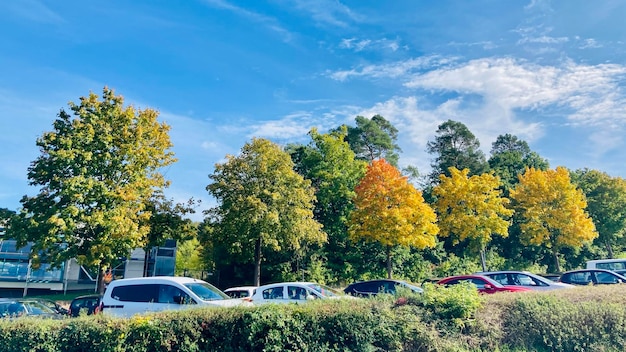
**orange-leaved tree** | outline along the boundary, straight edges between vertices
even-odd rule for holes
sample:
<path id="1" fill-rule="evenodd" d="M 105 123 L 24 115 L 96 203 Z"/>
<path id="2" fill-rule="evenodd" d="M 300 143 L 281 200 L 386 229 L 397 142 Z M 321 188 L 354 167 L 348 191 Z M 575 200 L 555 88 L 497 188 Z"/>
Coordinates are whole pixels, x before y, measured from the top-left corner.
<path id="1" fill-rule="evenodd" d="M 434 206 L 438 215 L 440 232 L 440 236 L 451 237 L 454 244 L 467 240 L 469 241 L 470 248 L 475 248 L 481 255 L 481 261 L 484 271 L 486 267 L 484 252 L 487 245 L 491 240 L 493 233 L 504 237 L 508 236 L 509 218 L 514 211 L 506 207 L 510 200 L 502 196 L 499 177 L 489 174 L 475 175 L 468 178 L 469 168 L 461 171 L 454 167 L 449 167 L 450 177 L 440 174 L 440 183 L 432 190 L 437 199 Z"/>
<path id="2" fill-rule="evenodd" d="M 580 248 L 584 243 L 594 240 L 598 235 L 591 219 L 586 212 L 587 203 L 583 192 L 571 183 L 568 170 L 563 167 L 558 167 L 554 170 L 537 170 L 533 168 L 526 169 L 525 173 L 519 176 L 519 184 L 509 192 L 514 204 L 516 211 L 521 212 L 523 220 L 520 226 L 522 234 L 522 240 L 528 244 L 543 246 L 551 251 L 555 261 L 555 271 L 560 272 L 560 265 L 558 256 L 561 249 L 565 247 Z"/>
<path id="3" fill-rule="evenodd" d="M 424 202 L 422 194 L 409 183 L 407 177 L 401 175 L 400 171 L 383 159 L 376 159 L 369 165 L 365 175 L 355 189 L 356 196 L 354 200 L 355 208 L 350 215 L 349 228 L 349 237 L 355 241 L 362 240 L 378 242 L 386 248 L 388 278 L 392 277 L 391 249 L 395 246 L 409 246 L 420 249 L 434 246 L 439 229 L 436 223 L 436 215 L 430 206 Z"/>

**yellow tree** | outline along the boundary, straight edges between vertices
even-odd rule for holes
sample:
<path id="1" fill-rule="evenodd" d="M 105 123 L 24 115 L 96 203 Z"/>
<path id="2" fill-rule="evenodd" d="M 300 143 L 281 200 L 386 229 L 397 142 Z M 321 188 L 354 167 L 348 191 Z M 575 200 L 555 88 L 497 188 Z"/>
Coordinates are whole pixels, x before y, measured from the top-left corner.
<path id="1" fill-rule="evenodd" d="M 349 236 L 354 241 L 362 240 L 378 242 L 386 248 L 388 278 L 392 277 L 391 249 L 395 246 L 409 246 L 421 249 L 434 246 L 438 230 L 435 213 L 429 205 L 425 203 L 422 194 L 408 182 L 408 178 L 404 176 L 393 166 L 383 159 L 373 160 L 368 167 L 365 175 L 355 189 L 355 208 L 350 215 L 349 228 Z"/>
<path id="2" fill-rule="evenodd" d="M 463 241 L 468 240 L 471 246 L 478 249 L 481 256 L 482 270 L 486 270 L 484 251 L 487 245 L 491 240 L 493 233 L 504 237 L 508 236 L 509 218 L 514 211 L 506 207 L 510 200 L 502 196 L 499 177 L 489 174 L 475 175 L 468 178 L 469 168 L 461 171 L 454 167 L 449 167 L 450 176 L 440 175 L 440 183 L 432 190 L 437 200 L 434 205 L 439 220 L 440 236 L 446 237 L 451 236 L 454 245 Z"/>
<path id="3" fill-rule="evenodd" d="M 558 256 L 561 249 L 565 247 L 577 248 L 595 239 L 598 235 L 591 219 L 586 212 L 587 203 L 583 192 L 571 183 L 568 169 L 559 166 L 555 170 L 537 170 L 533 168 L 527 169 L 524 174 L 519 176 L 519 184 L 510 193 L 510 197 L 514 201 L 516 211 L 520 212 L 523 220 L 520 226 L 523 241 L 528 244 L 544 246 L 552 252 L 555 262 L 555 271 L 561 271 Z"/>

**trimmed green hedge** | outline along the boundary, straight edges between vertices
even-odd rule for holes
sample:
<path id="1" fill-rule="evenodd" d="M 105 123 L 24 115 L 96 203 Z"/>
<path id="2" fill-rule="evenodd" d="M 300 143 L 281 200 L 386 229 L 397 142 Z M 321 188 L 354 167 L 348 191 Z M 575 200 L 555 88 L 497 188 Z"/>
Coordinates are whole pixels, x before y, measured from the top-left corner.
<path id="1" fill-rule="evenodd" d="M 467 286 L 450 287 L 426 286 L 423 295 L 404 294 L 400 297 L 383 297 L 368 299 L 314 301 L 303 305 L 266 305 L 257 307 L 207 308 L 165 312 L 126 319 L 96 316 L 59 320 L 40 320 L 29 318 L 0 321 L 0 351 L 100 351 L 104 352 L 143 351 L 304 351 L 621 351 L 626 350 L 626 312 L 622 286 L 613 288 L 583 288 L 554 293 L 522 293 L 479 296 L 474 288 Z"/>

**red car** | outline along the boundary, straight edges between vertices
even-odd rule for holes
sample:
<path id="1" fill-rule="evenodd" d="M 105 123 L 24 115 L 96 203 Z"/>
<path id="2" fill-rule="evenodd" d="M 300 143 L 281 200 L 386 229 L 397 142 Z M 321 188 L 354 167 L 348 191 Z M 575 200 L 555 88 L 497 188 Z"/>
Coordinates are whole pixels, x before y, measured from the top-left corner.
<path id="1" fill-rule="evenodd" d="M 515 286 L 503 285 L 496 281 L 488 277 L 480 275 L 460 275 L 458 276 L 451 276 L 438 281 L 437 284 L 447 285 L 452 285 L 464 282 L 469 282 L 475 285 L 480 293 L 490 294 L 500 292 L 518 292 L 533 291 L 529 288 L 521 286 Z"/>

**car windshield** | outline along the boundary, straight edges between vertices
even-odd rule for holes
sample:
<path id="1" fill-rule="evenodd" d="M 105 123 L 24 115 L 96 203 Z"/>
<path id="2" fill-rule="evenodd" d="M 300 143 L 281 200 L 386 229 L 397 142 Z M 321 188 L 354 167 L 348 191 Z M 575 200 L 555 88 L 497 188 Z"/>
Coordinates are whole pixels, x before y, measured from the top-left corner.
<path id="1" fill-rule="evenodd" d="M 27 310 L 29 314 L 37 315 L 44 314 L 53 314 L 57 313 L 54 310 L 47 306 L 39 302 L 33 301 L 26 301 L 28 302 L 23 302 L 23 303 Z"/>
<path id="2" fill-rule="evenodd" d="M 223 293 L 218 289 L 212 285 L 207 283 L 193 282 L 195 283 L 187 283 L 183 285 L 188 288 L 197 295 L 203 300 L 211 301 L 212 300 L 217 300 L 230 299 L 230 297 Z"/>
<path id="3" fill-rule="evenodd" d="M 409 288 L 410 289 L 415 292 L 423 292 L 423 289 L 419 287 L 413 285 L 406 282 L 402 282 L 402 285 Z"/>
<path id="4" fill-rule="evenodd" d="M 327 286 L 313 283 L 306 285 L 321 294 L 322 296 L 327 297 L 332 297 L 341 295 L 338 291 Z"/>

